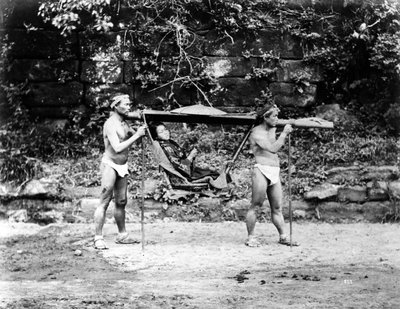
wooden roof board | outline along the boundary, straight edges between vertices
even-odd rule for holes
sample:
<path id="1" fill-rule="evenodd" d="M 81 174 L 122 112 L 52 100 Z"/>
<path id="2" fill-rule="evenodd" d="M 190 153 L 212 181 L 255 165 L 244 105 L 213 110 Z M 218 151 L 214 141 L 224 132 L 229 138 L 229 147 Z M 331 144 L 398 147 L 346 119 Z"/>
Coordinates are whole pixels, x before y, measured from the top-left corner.
<path id="1" fill-rule="evenodd" d="M 219 115 L 196 114 L 196 115 L 153 110 L 144 110 L 143 112 L 147 122 L 153 121 L 158 122 L 167 122 L 190 123 L 220 124 L 243 125 L 253 125 L 256 119 L 256 115 L 234 113 Z M 283 126 L 287 124 L 291 124 L 297 127 L 310 128 L 322 128 L 333 129 L 333 123 L 319 118 L 306 118 L 302 119 L 278 119 L 278 126 Z"/>

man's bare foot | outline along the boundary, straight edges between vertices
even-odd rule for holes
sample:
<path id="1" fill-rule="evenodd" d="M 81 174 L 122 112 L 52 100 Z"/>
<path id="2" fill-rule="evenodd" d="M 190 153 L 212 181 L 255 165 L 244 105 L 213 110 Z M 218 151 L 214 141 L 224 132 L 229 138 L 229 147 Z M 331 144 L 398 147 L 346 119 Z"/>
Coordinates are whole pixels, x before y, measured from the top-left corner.
<path id="1" fill-rule="evenodd" d="M 253 237 L 249 237 L 246 241 L 245 244 L 246 246 L 253 247 L 257 247 L 261 246 L 261 244 L 259 240 L 257 238 Z"/>
<path id="2" fill-rule="evenodd" d="M 124 234 L 119 234 L 115 240 L 115 243 L 120 244 L 136 244 L 140 243 L 140 240 L 133 238 L 127 233 L 122 233 Z"/>
<path id="3" fill-rule="evenodd" d="M 287 237 L 281 237 L 278 242 L 280 244 L 288 246 L 299 246 L 301 245 L 297 242 L 293 240 L 290 243 L 290 239 Z"/>
<path id="4" fill-rule="evenodd" d="M 103 237 L 95 237 L 94 242 L 94 248 L 96 249 L 103 250 L 108 249 L 108 248 L 105 242 Z"/>

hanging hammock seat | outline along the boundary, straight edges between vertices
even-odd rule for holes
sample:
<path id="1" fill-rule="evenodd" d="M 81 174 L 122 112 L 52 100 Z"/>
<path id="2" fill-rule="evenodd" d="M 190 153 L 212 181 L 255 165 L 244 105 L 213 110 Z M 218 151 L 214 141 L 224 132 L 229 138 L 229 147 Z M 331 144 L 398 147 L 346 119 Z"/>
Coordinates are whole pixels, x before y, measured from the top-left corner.
<path id="1" fill-rule="evenodd" d="M 167 157 L 158 141 L 152 140 L 152 150 L 155 160 L 158 165 L 161 172 L 166 182 L 169 189 L 197 190 L 207 188 L 209 188 L 210 184 L 208 180 L 212 177 L 208 176 L 192 181 L 190 181 L 186 178 L 178 171 L 174 167 Z"/>
<path id="2" fill-rule="evenodd" d="M 193 191 L 196 190 L 209 189 L 212 187 L 219 189 L 227 188 L 228 183 L 231 179 L 229 171 L 247 140 L 255 124 L 256 116 L 247 114 L 205 114 L 189 114 L 150 110 L 143 111 L 145 125 L 149 119 L 151 121 L 168 122 L 197 123 L 216 124 L 221 125 L 223 124 L 246 125 L 250 126 L 242 140 L 234 155 L 230 166 L 224 166 L 220 172 L 220 176 L 215 180 L 208 176 L 194 181 L 190 181 L 177 171 L 167 157 L 159 143 L 151 138 L 150 131 L 149 136 L 152 144 L 152 148 L 155 159 L 164 177 L 169 189 L 180 189 Z M 278 126 L 282 126 L 289 124 L 299 127 L 310 128 L 333 128 L 333 123 L 319 118 L 292 119 L 278 119 Z"/>

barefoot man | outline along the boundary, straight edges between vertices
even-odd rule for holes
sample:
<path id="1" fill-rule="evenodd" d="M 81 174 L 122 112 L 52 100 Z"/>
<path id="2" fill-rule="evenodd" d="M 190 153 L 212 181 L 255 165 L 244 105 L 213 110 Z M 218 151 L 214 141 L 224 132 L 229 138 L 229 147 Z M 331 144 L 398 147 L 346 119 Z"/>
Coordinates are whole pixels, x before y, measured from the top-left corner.
<path id="1" fill-rule="evenodd" d="M 276 140 L 276 128 L 278 121 L 278 116 L 279 110 L 276 105 L 266 105 L 258 115 L 257 120 L 258 125 L 254 127 L 249 137 L 250 146 L 256 162 L 252 175 L 252 200 L 250 208 L 247 213 L 246 220 L 248 235 L 246 245 L 253 247 L 260 246 L 260 242 L 255 238 L 254 233 L 256 222 L 256 210 L 262 206 L 267 195 L 271 209 L 271 216 L 272 222 L 278 230 L 279 236 L 279 243 L 285 245 L 290 245 L 290 241 L 288 236 L 285 232 L 285 226 L 282 210 L 282 188 L 280 180 L 280 165 L 277 153 L 284 144 L 287 136 L 292 130 L 292 125 L 285 125 L 283 131 Z M 292 241 L 292 245 L 298 245 L 298 244 Z"/>
<path id="2" fill-rule="evenodd" d="M 105 146 L 105 150 L 101 162 L 101 189 L 100 202 L 94 213 L 95 230 L 94 245 L 96 249 L 107 249 L 102 232 L 105 221 L 106 211 L 114 194 L 115 203 L 114 216 L 119 232 L 114 242 L 121 244 L 128 244 L 137 243 L 138 241 L 130 237 L 125 228 L 125 207 L 127 203 L 128 164 L 127 165 L 129 148 L 141 137 L 145 135 L 146 126 L 141 126 L 135 133 L 125 121 L 128 114 L 132 118 L 140 119 L 140 112 L 130 112 L 131 102 L 127 94 L 118 94 L 112 97 L 110 108 L 114 111 L 104 125 L 103 130 L 103 137 Z"/>

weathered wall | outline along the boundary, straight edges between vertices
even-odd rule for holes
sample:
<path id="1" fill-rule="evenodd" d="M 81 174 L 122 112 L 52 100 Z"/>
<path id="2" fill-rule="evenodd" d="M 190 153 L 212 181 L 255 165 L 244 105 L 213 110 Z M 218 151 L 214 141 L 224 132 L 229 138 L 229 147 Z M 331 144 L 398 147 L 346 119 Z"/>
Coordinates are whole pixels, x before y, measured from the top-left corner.
<path id="1" fill-rule="evenodd" d="M 73 110 L 85 111 L 91 102 L 100 102 L 112 92 L 119 90 L 127 91 L 140 102 L 150 107 L 156 96 L 163 94 L 164 89 L 148 93 L 136 86 L 131 74 L 132 60 L 125 56 L 123 47 L 113 53 L 112 59 L 103 57 L 105 51 L 109 51 L 123 33 L 111 33 L 92 37 L 83 32 L 78 32 L 67 38 L 62 37 L 51 25 L 44 24 L 36 13 L 41 0 L 3 0 L 1 4 L 0 24 L 2 36 L 7 35 L 9 40 L 14 44 L 11 51 L 12 63 L 5 74 L 8 80 L 14 82 L 28 81 L 31 91 L 25 102 L 33 114 L 47 118 L 64 118 Z M 217 37 L 211 30 L 197 37 L 194 47 L 198 56 L 204 57 L 210 72 L 218 77 L 220 85 L 225 90 L 210 98 L 214 105 L 229 111 L 251 110 L 255 100 L 268 85 L 278 105 L 306 107 L 314 105 L 319 84 L 322 78 L 319 68 L 307 66 L 302 62 L 303 52 L 299 41 L 290 36 L 266 29 L 260 39 L 255 41 L 242 37 Z M 273 51 L 280 54 L 282 65 L 268 81 L 263 81 L 244 78 L 255 68 L 263 66 L 258 50 Z M 348 5 L 359 4 L 357 0 L 348 1 L 344 0 L 290 0 L 288 6 L 314 6 L 331 7 L 335 10 L 339 10 Z M 296 92 L 293 79 L 301 73 L 310 84 L 303 93 Z M 193 93 L 177 88 L 180 104 L 193 104 L 196 99 Z M 253 50 L 251 57 L 243 57 L 244 50 Z M 38 29 L 34 31 L 27 31 L 25 24 Z M 169 81 L 168 69 L 165 74 L 164 81 Z"/>

